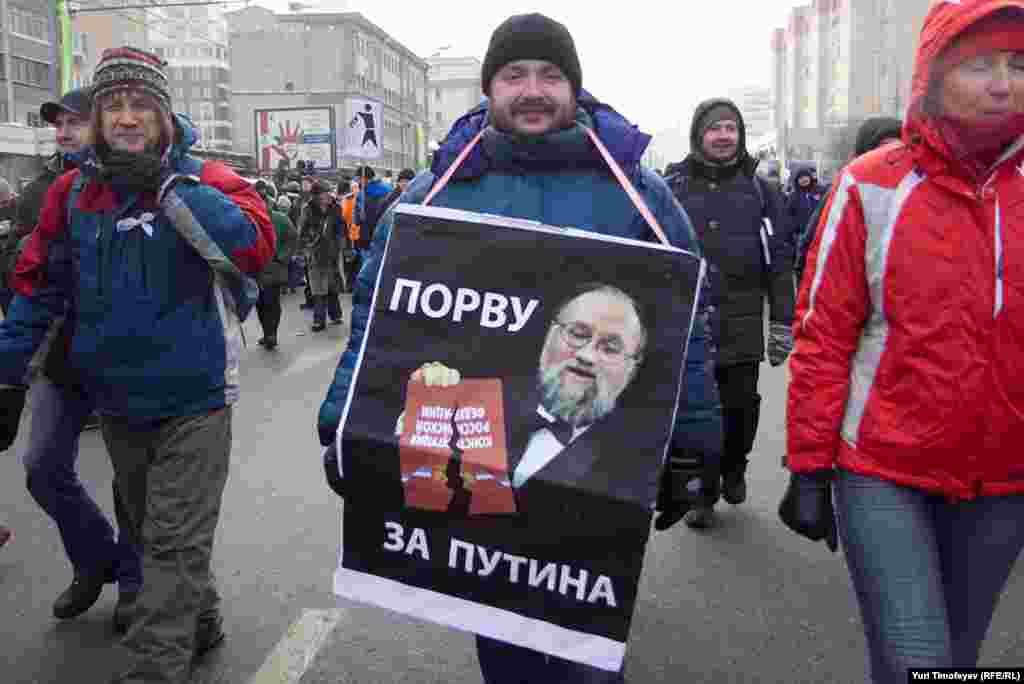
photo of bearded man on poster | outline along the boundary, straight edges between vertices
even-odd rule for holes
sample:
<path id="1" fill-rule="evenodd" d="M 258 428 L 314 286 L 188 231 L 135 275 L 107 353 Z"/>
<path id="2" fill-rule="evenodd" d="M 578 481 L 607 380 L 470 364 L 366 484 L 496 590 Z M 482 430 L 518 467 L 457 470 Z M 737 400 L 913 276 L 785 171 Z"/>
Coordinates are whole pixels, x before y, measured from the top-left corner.
<path id="1" fill-rule="evenodd" d="M 631 438 L 628 421 L 615 419 L 619 398 L 635 379 L 644 359 L 647 331 L 642 307 L 628 294 L 614 285 L 594 282 L 580 285 L 555 308 L 540 353 L 535 378 L 521 377 L 503 380 L 502 388 L 508 460 L 508 482 L 515 491 L 516 509 L 521 512 L 535 511 L 548 496 L 564 501 L 565 489 L 632 502 L 646 508 L 651 501 L 657 464 L 644 468 L 631 457 L 628 443 Z M 463 380 L 459 370 L 439 362 L 429 362 L 415 371 L 410 379 L 430 387 L 454 387 Z M 471 491 L 453 498 L 452 514 L 470 505 Z M 404 418 L 400 415 L 395 434 L 402 434 Z M 449 486 L 460 487 L 460 483 L 449 474 Z"/>

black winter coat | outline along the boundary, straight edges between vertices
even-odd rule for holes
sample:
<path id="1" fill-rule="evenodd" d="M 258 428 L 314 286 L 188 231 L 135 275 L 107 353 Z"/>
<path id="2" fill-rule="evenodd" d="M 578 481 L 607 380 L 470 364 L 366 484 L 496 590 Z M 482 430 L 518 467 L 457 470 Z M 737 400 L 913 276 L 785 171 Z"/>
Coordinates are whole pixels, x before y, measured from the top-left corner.
<path id="1" fill-rule="evenodd" d="M 792 324 L 795 305 L 793 274 L 794 253 L 790 223 L 781 198 L 770 186 L 755 176 L 756 162 L 743 151 L 738 162 L 730 167 L 711 166 L 692 153 L 685 161 L 669 166 L 666 180 L 691 220 L 709 265 L 712 298 L 715 305 L 713 324 L 717 349 L 716 363 L 721 366 L 764 360 L 764 298 L 768 298 L 771 321 Z M 698 125 L 705 111 L 722 102 L 736 107 L 726 100 L 711 100 L 697 109 L 691 134 L 691 149 L 700 148 Z M 765 216 L 771 221 L 773 235 L 762 240 L 762 220 Z M 736 113 L 743 131 L 742 118 L 737 108 Z M 744 139 L 741 134 L 740 149 L 744 150 Z M 771 265 L 766 260 L 766 245 Z M 760 194 L 754 183 L 760 183 Z"/>
<path id="2" fill-rule="evenodd" d="M 14 267 L 20 250 L 19 245 L 22 238 L 30 233 L 35 227 L 49 187 L 65 171 L 60 158 L 55 155 L 45 164 L 42 172 L 24 188 L 17 201 L 13 217 L 5 215 L 1 219 L 13 218 L 12 230 L 0 240 L 0 276 L 3 280 L 4 286 L 8 288 L 8 278 Z"/>

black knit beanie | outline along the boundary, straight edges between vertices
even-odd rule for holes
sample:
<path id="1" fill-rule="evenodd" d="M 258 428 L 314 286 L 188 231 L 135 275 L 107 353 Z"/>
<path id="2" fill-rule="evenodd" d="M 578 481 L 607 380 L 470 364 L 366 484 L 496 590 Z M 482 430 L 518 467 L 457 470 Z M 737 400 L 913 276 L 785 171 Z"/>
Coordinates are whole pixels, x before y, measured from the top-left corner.
<path id="1" fill-rule="evenodd" d="M 582 86 L 582 71 L 572 36 L 564 25 L 538 13 L 532 13 L 512 16 L 499 25 L 492 35 L 482 68 L 481 84 L 483 92 L 489 95 L 491 81 L 503 66 L 513 61 L 529 59 L 551 62 L 560 68 L 572 85 L 574 94 L 578 95 Z"/>
<path id="2" fill-rule="evenodd" d="M 888 117 L 874 117 L 865 120 L 860 126 L 857 133 L 855 145 L 855 155 L 860 156 L 876 148 L 885 138 L 901 138 L 902 123 L 899 119 Z"/>

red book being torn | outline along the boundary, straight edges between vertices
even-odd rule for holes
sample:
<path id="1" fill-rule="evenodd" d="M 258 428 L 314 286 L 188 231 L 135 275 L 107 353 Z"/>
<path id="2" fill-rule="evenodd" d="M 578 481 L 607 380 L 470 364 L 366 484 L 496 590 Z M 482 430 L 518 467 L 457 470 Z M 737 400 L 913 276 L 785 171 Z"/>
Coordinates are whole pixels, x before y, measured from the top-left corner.
<path id="1" fill-rule="evenodd" d="M 449 387 L 429 387 L 421 381 L 409 380 L 400 439 L 401 472 L 406 506 L 430 511 L 448 511 L 456 492 L 470 495 L 469 515 L 515 513 L 516 507 L 508 467 L 502 388 L 501 379 L 466 379 Z"/>

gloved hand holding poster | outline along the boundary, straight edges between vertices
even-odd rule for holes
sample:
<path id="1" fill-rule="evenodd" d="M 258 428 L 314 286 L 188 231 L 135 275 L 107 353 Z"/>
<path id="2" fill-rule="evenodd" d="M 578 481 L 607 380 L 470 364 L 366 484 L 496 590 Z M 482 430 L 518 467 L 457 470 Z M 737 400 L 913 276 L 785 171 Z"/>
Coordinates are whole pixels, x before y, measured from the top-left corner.
<path id="1" fill-rule="evenodd" d="M 334 580 L 335 594 L 609 670 L 621 669 L 660 474 L 670 438 L 703 264 L 697 256 L 672 248 L 501 217 L 400 204 L 390 234 L 338 440 L 346 486 L 342 555 Z"/>

